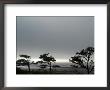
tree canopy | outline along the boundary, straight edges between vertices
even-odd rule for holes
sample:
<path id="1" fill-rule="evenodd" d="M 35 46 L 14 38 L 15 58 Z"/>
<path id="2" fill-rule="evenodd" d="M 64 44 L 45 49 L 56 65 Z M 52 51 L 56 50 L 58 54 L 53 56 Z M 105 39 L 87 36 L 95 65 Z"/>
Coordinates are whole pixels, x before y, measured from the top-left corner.
<path id="1" fill-rule="evenodd" d="M 70 57 L 72 58 L 68 60 L 71 62 L 79 65 L 83 68 L 86 68 L 88 75 L 94 68 L 94 61 L 92 60 L 92 56 L 94 53 L 94 48 L 92 47 L 86 47 L 88 48 L 81 50 L 79 53 L 78 51 L 74 57 Z"/>

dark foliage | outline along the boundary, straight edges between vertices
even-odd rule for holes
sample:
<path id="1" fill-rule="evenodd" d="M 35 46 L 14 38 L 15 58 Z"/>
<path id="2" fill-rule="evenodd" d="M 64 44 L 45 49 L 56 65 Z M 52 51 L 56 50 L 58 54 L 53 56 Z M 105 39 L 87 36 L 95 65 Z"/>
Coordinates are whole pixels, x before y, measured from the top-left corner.
<path id="1" fill-rule="evenodd" d="M 75 64 L 77 64 L 81 66 L 81 67 L 86 69 L 88 74 L 94 70 L 94 62 L 95 61 L 91 60 L 91 57 L 94 53 L 94 48 L 93 47 L 89 47 L 85 49 L 84 49 L 79 52 L 78 51 L 74 57 L 71 57 L 71 59 L 69 59 L 69 61 Z"/>
<path id="2" fill-rule="evenodd" d="M 20 59 L 16 61 L 16 66 L 19 65 L 27 65 L 30 73 L 30 59 L 31 57 L 27 55 L 18 55 L 24 59 Z"/>
<path id="3" fill-rule="evenodd" d="M 56 61 L 53 56 L 49 56 L 49 53 L 45 54 L 40 55 L 40 57 L 38 58 L 42 59 L 42 63 L 43 62 L 49 63 L 48 64 L 50 68 L 50 74 L 51 72 L 51 63 Z"/>
<path id="4" fill-rule="evenodd" d="M 16 65 L 18 66 L 22 65 L 23 66 L 28 64 L 29 62 L 27 60 L 23 59 L 20 59 L 16 61 Z"/>
<path id="5" fill-rule="evenodd" d="M 51 66 L 54 68 L 60 67 L 62 66 L 56 65 Z"/>

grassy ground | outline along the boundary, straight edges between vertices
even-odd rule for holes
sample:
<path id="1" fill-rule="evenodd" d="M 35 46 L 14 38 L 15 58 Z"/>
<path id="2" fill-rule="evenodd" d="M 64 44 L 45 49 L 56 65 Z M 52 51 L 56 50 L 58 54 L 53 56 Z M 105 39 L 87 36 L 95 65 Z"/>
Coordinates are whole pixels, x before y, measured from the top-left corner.
<path id="1" fill-rule="evenodd" d="M 54 68 L 50 71 L 52 72 L 50 72 L 49 68 L 43 69 L 31 69 L 30 73 L 28 70 L 29 69 L 25 69 L 18 67 L 16 69 L 16 74 L 87 74 L 87 73 L 86 69 L 81 68 L 77 68 L 73 67 L 75 68 L 69 67 L 62 67 Z M 93 73 L 94 72 L 90 73 L 93 74 Z"/>

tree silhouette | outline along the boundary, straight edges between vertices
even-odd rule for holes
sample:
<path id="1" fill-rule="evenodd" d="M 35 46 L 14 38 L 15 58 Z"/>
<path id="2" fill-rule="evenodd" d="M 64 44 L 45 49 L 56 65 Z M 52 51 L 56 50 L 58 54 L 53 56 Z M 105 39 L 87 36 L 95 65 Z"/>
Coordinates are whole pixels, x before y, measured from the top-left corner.
<path id="1" fill-rule="evenodd" d="M 31 64 L 35 64 L 34 60 L 33 62 L 32 60 Z"/>
<path id="2" fill-rule="evenodd" d="M 39 64 L 37 63 L 43 64 L 45 62 L 41 61 L 38 61 L 35 63 Z"/>
<path id="3" fill-rule="evenodd" d="M 23 59 L 18 59 L 25 62 L 23 63 L 28 66 L 29 71 L 30 73 L 30 59 L 31 57 L 27 55 L 20 55 L 18 56 L 25 58 Z"/>
<path id="4" fill-rule="evenodd" d="M 40 67 L 41 68 L 44 70 L 44 68 L 45 68 L 49 65 L 41 64 Z"/>
<path id="5" fill-rule="evenodd" d="M 94 48 L 93 47 L 89 47 L 85 49 L 84 49 L 79 52 L 78 51 L 74 57 L 71 57 L 71 59 L 69 59 L 69 61 L 76 64 L 81 66 L 82 68 L 86 68 L 88 74 L 94 70 L 94 61 L 92 60 L 92 56 L 94 53 Z"/>
<path id="6" fill-rule="evenodd" d="M 23 66 L 27 64 L 27 61 L 24 59 L 19 59 L 16 61 L 16 65 L 23 65 Z"/>
<path id="7" fill-rule="evenodd" d="M 47 62 L 50 68 L 50 73 L 51 71 L 51 66 L 52 68 L 51 63 L 56 61 L 53 56 L 49 56 L 49 53 L 41 55 L 40 56 L 39 58 L 43 60 L 45 62 Z"/>

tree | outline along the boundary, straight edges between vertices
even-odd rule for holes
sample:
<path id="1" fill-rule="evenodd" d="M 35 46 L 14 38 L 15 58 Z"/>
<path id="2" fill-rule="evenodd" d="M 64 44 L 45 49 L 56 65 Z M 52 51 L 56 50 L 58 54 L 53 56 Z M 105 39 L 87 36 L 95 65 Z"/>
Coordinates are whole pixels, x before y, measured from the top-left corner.
<path id="1" fill-rule="evenodd" d="M 43 60 L 43 62 L 47 62 L 50 68 L 50 73 L 51 71 L 51 66 L 52 68 L 51 63 L 56 61 L 53 56 L 49 56 L 49 53 L 41 55 L 40 56 L 39 58 Z"/>
<path id="2" fill-rule="evenodd" d="M 41 61 L 38 61 L 35 63 L 39 64 L 37 63 L 43 64 L 45 62 Z"/>
<path id="3" fill-rule="evenodd" d="M 27 64 L 27 61 L 24 59 L 18 59 L 16 62 L 17 67 L 18 66 L 23 65 L 23 66 Z"/>
<path id="4" fill-rule="evenodd" d="M 21 61 L 24 60 L 26 62 L 24 64 L 28 66 L 29 71 L 30 73 L 30 59 L 31 57 L 27 55 L 19 55 L 19 56 L 24 58 L 25 59 L 20 59 Z"/>
<path id="5" fill-rule="evenodd" d="M 32 60 L 31 64 L 35 64 L 34 60 L 33 62 Z"/>
<path id="6" fill-rule="evenodd" d="M 45 68 L 49 65 L 43 64 L 41 64 L 40 67 L 41 68 L 44 70 L 44 68 Z"/>
<path id="7" fill-rule="evenodd" d="M 84 49 L 79 52 L 78 51 L 74 57 L 71 57 L 71 59 L 69 59 L 69 61 L 76 64 L 81 66 L 82 68 L 86 68 L 88 74 L 94 70 L 94 61 L 91 59 L 94 57 L 92 57 L 94 53 L 94 48 L 92 47 L 86 47 L 88 48 Z"/>

